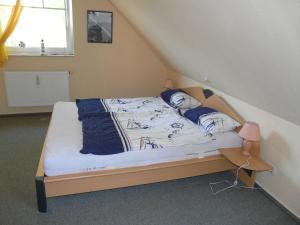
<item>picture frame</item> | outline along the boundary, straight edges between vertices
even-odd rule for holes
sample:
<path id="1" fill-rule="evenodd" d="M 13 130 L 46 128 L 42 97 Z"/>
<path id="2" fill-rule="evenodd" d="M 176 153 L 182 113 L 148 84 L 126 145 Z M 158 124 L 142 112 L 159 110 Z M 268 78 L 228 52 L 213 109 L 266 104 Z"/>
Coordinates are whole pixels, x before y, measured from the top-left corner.
<path id="1" fill-rule="evenodd" d="M 87 37 L 88 43 L 112 43 L 113 33 L 113 12 L 107 11 L 102 11 L 88 10 L 87 13 Z"/>

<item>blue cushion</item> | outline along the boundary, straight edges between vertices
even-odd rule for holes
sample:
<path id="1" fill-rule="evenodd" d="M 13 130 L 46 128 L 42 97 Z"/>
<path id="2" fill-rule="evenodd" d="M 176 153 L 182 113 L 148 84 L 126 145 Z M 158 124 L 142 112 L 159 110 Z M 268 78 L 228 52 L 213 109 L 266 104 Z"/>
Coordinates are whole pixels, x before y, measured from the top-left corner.
<path id="1" fill-rule="evenodd" d="M 168 104 L 173 107 L 170 102 L 172 95 L 178 92 L 183 92 L 182 90 L 178 89 L 169 89 L 165 91 L 160 94 L 161 98 Z"/>
<path id="2" fill-rule="evenodd" d="M 203 107 L 199 106 L 200 107 L 197 107 L 193 109 L 188 110 L 185 112 L 184 112 L 183 116 L 187 118 L 193 122 L 197 124 L 198 124 L 199 118 L 200 117 L 204 115 L 211 114 L 209 113 L 217 112 L 217 111 L 211 108 L 207 107 Z"/>
<path id="3" fill-rule="evenodd" d="M 161 98 L 169 105 L 174 108 L 179 109 L 192 109 L 202 104 L 194 98 L 183 91 L 179 89 L 170 89 L 161 93 Z"/>
<path id="4" fill-rule="evenodd" d="M 236 127 L 240 126 L 240 123 L 239 123 L 227 115 L 223 113 L 219 112 L 214 109 L 207 107 L 200 107 L 202 106 L 192 109 L 188 110 L 183 113 L 184 116 L 193 122 L 197 124 L 207 132 L 212 134 L 214 133 L 221 132 L 225 132 L 234 130 Z"/>

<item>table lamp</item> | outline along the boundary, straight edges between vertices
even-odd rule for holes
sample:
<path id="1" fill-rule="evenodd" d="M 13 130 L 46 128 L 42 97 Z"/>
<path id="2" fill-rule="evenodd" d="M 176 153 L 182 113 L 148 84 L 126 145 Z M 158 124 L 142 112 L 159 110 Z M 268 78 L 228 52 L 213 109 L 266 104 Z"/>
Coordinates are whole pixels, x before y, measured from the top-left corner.
<path id="1" fill-rule="evenodd" d="M 260 131 L 259 126 L 257 123 L 253 122 L 245 122 L 245 123 L 242 128 L 238 134 L 238 135 L 244 139 L 243 142 L 243 150 L 242 154 L 246 156 L 250 156 L 250 152 L 252 147 L 253 147 L 254 142 L 258 142 L 260 139 Z"/>
<path id="2" fill-rule="evenodd" d="M 174 87 L 173 83 L 171 79 L 166 79 L 165 81 L 164 88 L 167 89 L 173 89 Z"/>

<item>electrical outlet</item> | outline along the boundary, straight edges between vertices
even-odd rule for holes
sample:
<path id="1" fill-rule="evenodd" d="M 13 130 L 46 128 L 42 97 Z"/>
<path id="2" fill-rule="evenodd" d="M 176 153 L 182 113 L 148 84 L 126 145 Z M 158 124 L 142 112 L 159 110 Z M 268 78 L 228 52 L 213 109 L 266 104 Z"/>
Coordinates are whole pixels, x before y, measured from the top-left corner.
<path id="1" fill-rule="evenodd" d="M 204 76 L 203 79 L 205 82 L 210 82 L 210 81 L 207 76 Z"/>

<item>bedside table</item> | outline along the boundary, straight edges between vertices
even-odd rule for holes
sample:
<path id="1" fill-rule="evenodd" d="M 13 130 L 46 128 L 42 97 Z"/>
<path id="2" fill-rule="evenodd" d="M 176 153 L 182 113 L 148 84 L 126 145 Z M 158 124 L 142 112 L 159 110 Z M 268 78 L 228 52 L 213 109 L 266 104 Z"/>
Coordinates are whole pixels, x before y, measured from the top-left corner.
<path id="1" fill-rule="evenodd" d="M 239 177 L 245 184 L 247 186 L 251 187 L 254 185 L 255 181 L 256 172 L 268 171 L 272 171 L 272 166 L 267 163 L 259 157 L 259 147 L 258 145 L 252 153 L 251 151 L 251 158 L 249 161 L 249 165 L 247 166 L 242 166 L 243 170 L 240 170 Z M 247 162 L 248 156 L 243 155 L 242 152 L 242 148 L 227 148 L 225 149 L 221 149 L 219 150 L 224 157 L 230 161 L 230 162 L 238 167 L 240 167 Z"/>
<path id="2" fill-rule="evenodd" d="M 239 167 L 246 163 L 248 158 L 249 157 L 242 154 L 242 149 L 240 148 L 228 148 L 226 149 L 220 149 L 220 151 L 224 157 L 230 161 L 230 162 Z M 248 170 L 261 171 L 270 171 L 272 170 L 272 166 L 271 166 L 257 156 L 253 155 L 251 155 L 251 159 L 249 161 L 249 165 L 241 168 L 243 168 Z"/>

